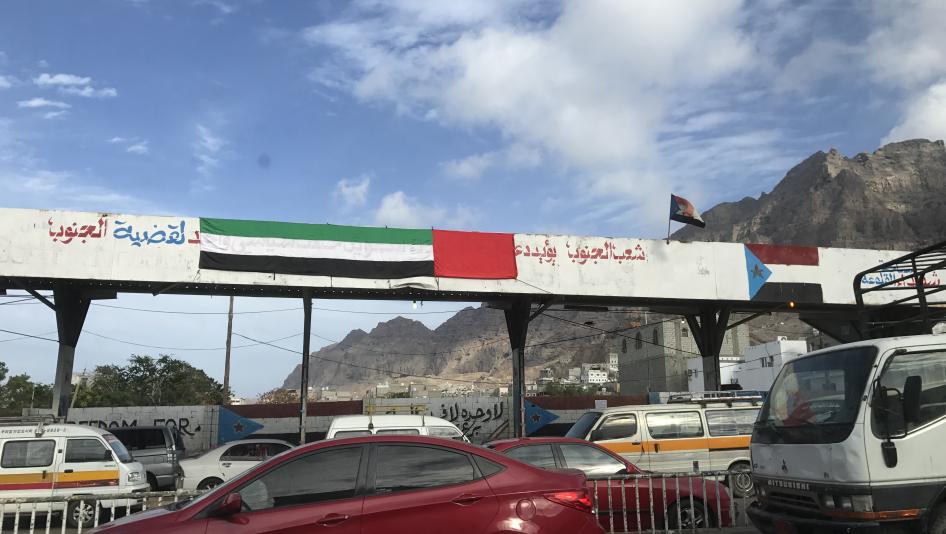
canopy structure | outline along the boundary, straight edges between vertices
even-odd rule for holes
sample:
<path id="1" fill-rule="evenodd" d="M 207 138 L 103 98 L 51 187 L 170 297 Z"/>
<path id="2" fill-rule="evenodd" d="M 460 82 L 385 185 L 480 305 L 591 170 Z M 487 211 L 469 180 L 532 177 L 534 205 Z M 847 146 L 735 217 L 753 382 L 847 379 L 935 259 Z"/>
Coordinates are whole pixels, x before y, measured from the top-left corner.
<path id="1" fill-rule="evenodd" d="M 841 340 L 860 338 L 857 303 L 851 282 L 857 274 L 898 258 L 905 252 L 752 244 L 685 242 L 627 238 L 383 228 L 202 218 L 0 208 L 0 289 L 24 289 L 39 297 L 39 290 L 52 290 L 54 300 L 41 299 L 56 312 L 60 345 L 54 404 L 61 414 L 68 406 L 73 354 L 91 300 L 128 292 L 281 297 L 313 298 L 481 301 L 506 310 L 514 369 L 513 392 L 521 400 L 524 377 L 523 351 L 529 321 L 539 310 L 558 305 L 599 310 L 611 306 L 635 306 L 686 316 L 696 336 L 707 369 L 718 369 L 718 353 L 731 313 L 765 313 L 778 310 L 800 313 L 802 319 Z M 881 291 L 862 295 L 866 306 L 889 305 L 894 298 Z M 927 272 L 925 284 L 939 284 L 946 271 Z M 717 372 L 706 372 L 708 389 L 718 385 Z M 929 295 L 932 302 L 946 302 L 946 292 Z M 521 413 L 518 409 L 513 426 L 521 430 Z M 883 283 L 876 278 L 865 277 L 861 284 Z"/>

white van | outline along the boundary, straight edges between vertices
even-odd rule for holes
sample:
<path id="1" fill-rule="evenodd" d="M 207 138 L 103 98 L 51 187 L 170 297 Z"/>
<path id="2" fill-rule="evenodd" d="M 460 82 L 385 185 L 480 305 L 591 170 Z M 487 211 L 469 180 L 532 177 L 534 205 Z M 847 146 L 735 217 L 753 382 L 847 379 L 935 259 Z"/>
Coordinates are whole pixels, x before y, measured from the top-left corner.
<path id="1" fill-rule="evenodd" d="M 134 460 L 121 442 L 114 436 L 103 429 L 55 422 L 28 422 L 9 420 L 0 422 L 0 498 L 53 497 L 79 495 L 101 496 L 148 491 L 150 487 L 143 466 Z M 72 501 L 66 511 L 67 523 L 73 527 L 90 527 L 94 521 L 94 509 L 92 504 Z M 63 511 L 64 503 L 37 503 L 37 511 Z M 111 507 L 112 501 L 100 501 L 103 507 Z M 114 503 L 123 506 L 127 504 L 125 500 Z"/>
<path id="2" fill-rule="evenodd" d="M 754 423 L 758 415 L 762 399 L 735 397 L 729 400 L 715 399 L 647 405 L 628 405 L 587 412 L 572 426 L 566 436 L 592 441 L 624 457 L 642 469 L 659 472 L 724 471 L 737 471 L 742 473 L 733 478 L 732 492 L 741 497 L 750 495 L 754 492 L 750 471 L 749 445 Z"/>
<path id="3" fill-rule="evenodd" d="M 333 418 L 325 439 L 374 435 L 394 434 L 405 435 L 421 435 L 451 439 L 470 442 L 457 427 L 447 420 L 436 417 L 424 415 L 353 415 L 349 416 L 340 416 Z"/>

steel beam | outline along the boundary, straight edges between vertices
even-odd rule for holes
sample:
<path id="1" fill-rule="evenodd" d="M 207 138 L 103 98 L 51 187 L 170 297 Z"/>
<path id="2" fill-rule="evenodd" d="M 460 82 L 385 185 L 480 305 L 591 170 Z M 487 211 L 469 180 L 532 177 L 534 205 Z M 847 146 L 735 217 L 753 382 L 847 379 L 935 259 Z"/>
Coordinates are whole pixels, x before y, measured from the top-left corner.
<path id="1" fill-rule="evenodd" d="M 312 300 L 311 293 L 307 292 L 303 298 L 304 324 L 301 377 L 300 386 L 300 445 L 306 444 L 306 433 L 309 373 L 309 359 L 311 330 L 312 308 Z"/>
<path id="2" fill-rule="evenodd" d="M 525 383 L 525 373 L 524 352 L 530 318 L 531 303 L 527 300 L 513 302 L 511 306 L 504 310 L 511 349 L 512 367 L 512 420 L 513 436 L 522 438 L 525 434 L 525 414 L 524 405 Z"/>
<path id="3" fill-rule="evenodd" d="M 90 298 L 75 288 L 60 288 L 53 291 L 59 343 L 52 407 L 58 417 L 66 417 L 71 403 L 72 387 L 71 383 L 76 346 L 91 302 Z"/>

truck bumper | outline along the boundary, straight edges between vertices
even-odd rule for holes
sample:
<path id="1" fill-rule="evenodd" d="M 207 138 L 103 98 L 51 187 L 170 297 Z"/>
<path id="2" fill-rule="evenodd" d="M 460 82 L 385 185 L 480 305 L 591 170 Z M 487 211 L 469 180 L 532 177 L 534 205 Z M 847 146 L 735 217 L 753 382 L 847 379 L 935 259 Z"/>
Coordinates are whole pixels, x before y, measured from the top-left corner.
<path id="1" fill-rule="evenodd" d="M 800 534 L 811 531 L 824 532 L 843 532 L 847 533 L 882 532 L 882 524 L 875 521 L 847 521 L 802 517 L 764 510 L 756 503 L 747 508 L 747 515 L 757 529 L 762 533 L 769 534 L 784 531 L 778 528 L 781 525 L 791 525 Z"/>

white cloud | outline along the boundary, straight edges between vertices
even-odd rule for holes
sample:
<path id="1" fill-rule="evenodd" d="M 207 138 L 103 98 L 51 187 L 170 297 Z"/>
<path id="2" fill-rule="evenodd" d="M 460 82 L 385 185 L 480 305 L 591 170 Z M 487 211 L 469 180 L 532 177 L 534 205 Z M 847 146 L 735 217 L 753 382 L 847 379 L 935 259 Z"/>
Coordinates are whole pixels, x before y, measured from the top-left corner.
<path id="1" fill-rule="evenodd" d="M 47 120 L 61 118 L 65 117 L 69 112 L 65 110 L 60 110 L 58 111 L 50 111 L 43 114 L 42 117 Z"/>
<path id="2" fill-rule="evenodd" d="M 31 99 L 18 102 L 18 107 L 23 108 L 42 108 L 46 107 L 62 109 L 67 109 L 72 107 L 69 104 L 61 101 L 54 101 L 39 97 L 36 97 Z"/>
<path id="3" fill-rule="evenodd" d="M 8 89 L 12 87 L 13 83 L 11 78 L 6 76 L 0 75 L 0 89 Z"/>
<path id="4" fill-rule="evenodd" d="M 946 18 L 946 3 L 939 0 L 888 0 L 873 3 L 871 8 L 875 27 L 866 41 L 867 49 L 865 60 L 872 68 L 874 78 L 890 85 L 911 88 L 923 88 L 940 80 L 946 73 L 946 33 L 943 29 L 943 22 Z"/>
<path id="5" fill-rule="evenodd" d="M 129 142 L 130 140 L 126 138 L 118 136 L 112 138 L 107 141 L 108 143 L 117 144 L 123 144 Z"/>
<path id="6" fill-rule="evenodd" d="M 924 138 L 932 140 L 946 140 L 946 81 L 932 86 L 922 94 L 910 102 L 901 121 L 892 129 L 884 139 L 883 143 L 919 138 Z"/>
<path id="7" fill-rule="evenodd" d="M 758 88 L 758 81 L 748 79 L 762 63 L 747 24 L 748 10 L 741 0 L 647 3 L 597 0 L 566 0 L 558 13 L 547 12 L 552 3 L 506 2 L 360 2 L 351 18 L 307 28 L 301 35 L 310 45 L 331 51 L 309 77 L 332 91 L 345 90 L 364 102 L 391 105 L 396 111 L 461 129 L 486 129 L 500 134 L 508 148 L 475 154 L 440 164 L 444 176 L 468 182 L 495 168 L 525 168 L 541 165 L 546 154 L 571 177 L 577 203 L 616 203 L 612 211 L 630 220 L 632 209 L 648 203 L 655 194 L 681 180 L 697 178 L 678 174 L 672 152 L 667 149 L 667 125 L 683 107 L 692 118 L 710 111 L 719 112 L 672 134 L 707 132 L 724 121 L 735 130 L 745 127 L 736 113 L 735 95 Z M 381 213 L 413 213 L 411 199 L 391 194 Z M 635 194 L 615 197 L 604 185 L 616 181 Z"/>
<path id="8" fill-rule="evenodd" d="M 362 175 L 356 179 L 343 179 L 336 183 L 335 189 L 333 193 L 333 197 L 342 202 L 344 208 L 349 209 L 364 206 L 367 202 L 367 198 L 371 180 L 371 177 L 367 175 Z"/>
<path id="9" fill-rule="evenodd" d="M 148 140 L 136 142 L 130 145 L 126 148 L 126 152 L 138 155 L 145 155 L 149 153 Z"/>
<path id="10" fill-rule="evenodd" d="M 101 88 L 97 89 L 93 87 L 93 81 L 91 77 L 87 77 L 70 74 L 61 73 L 55 74 L 43 73 L 33 79 L 34 84 L 41 87 L 56 87 L 61 94 L 91 98 L 115 98 L 118 94 L 117 89 L 110 87 Z"/>
<path id="11" fill-rule="evenodd" d="M 115 98 L 118 94 L 117 89 L 110 87 L 96 89 L 90 86 L 85 86 L 81 87 L 63 87 L 59 89 L 60 93 L 88 98 Z"/>
<path id="12" fill-rule="evenodd" d="M 440 167 L 444 175 L 449 178 L 461 182 L 472 182 L 478 179 L 489 170 L 496 167 L 502 167 L 512 169 L 535 168 L 543 162 L 542 152 L 537 149 L 520 143 L 516 143 L 503 150 L 490 151 L 461 158 L 442 162 Z"/>
<path id="13" fill-rule="evenodd" d="M 43 73 L 33 80 L 36 85 L 41 86 L 84 86 L 91 83 L 91 78 L 62 73 L 56 74 Z"/>
<path id="14" fill-rule="evenodd" d="M 220 164 L 220 154 L 226 144 L 225 140 L 217 135 L 208 127 L 203 124 L 198 123 L 195 127 L 197 136 L 196 140 L 193 144 L 193 156 L 197 162 L 196 170 L 205 178 L 210 177 Z M 213 189 L 210 185 L 202 182 L 201 189 Z"/>
<path id="15" fill-rule="evenodd" d="M 463 205 L 456 205 L 452 211 L 441 206 L 427 204 L 414 197 L 408 195 L 402 191 L 397 191 L 383 197 L 374 215 L 374 221 L 376 225 L 406 228 L 421 228 L 442 227 L 458 229 L 466 229 L 474 227 L 482 218 L 481 213 L 476 209 Z"/>

